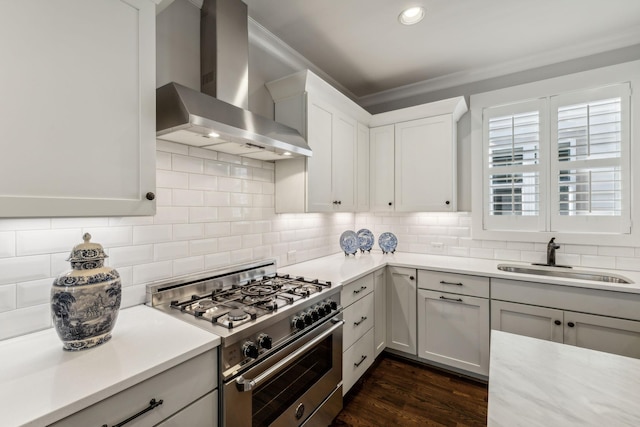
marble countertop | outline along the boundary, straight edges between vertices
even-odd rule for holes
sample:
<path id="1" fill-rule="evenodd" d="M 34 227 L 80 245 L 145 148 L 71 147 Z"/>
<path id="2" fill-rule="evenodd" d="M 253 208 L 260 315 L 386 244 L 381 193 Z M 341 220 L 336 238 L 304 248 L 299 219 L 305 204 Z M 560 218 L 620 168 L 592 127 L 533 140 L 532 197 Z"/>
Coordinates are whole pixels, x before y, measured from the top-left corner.
<path id="1" fill-rule="evenodd" d="M 488 426 L 529 426 L 640 426 L 640 405 L 638 405 L 636 392 L 640 390 L 640 360 L 493 330 L 491 334 L 491 345 L 488 410 Z"/>
<path id="2" fill-rule="evenodd" d="M 215 335 L 178 320 L 150 307 L 141 305 L 121 310 L 112 334 L 112 339 L 106 343 L 94 348 L 77 352 L 63 351 L 61 342 L 53 328 L 0 342 L 0 399 L 2 410 L 2 426 L 42 426 L 50 424 L 164 371 L 219 345 L 221 339 Z"/>
<path id="3" fill-rule="evenodd" d="M 384 254 L 380 251 L 374 250 L 370 253 L 360 253 L 348 257 L 340 253 L 284 267 L 278 269 L 279 273 L 288 273 L 294 275 L 331 281 L 336 284 L 346 284 L 376 270 L 386 265 L 476 275 L 515 280 L 544 283 L 621 292 L 640 293 L 640 272 L 615 270 L 592 269 L 578 266 L 576 270 L 621 275 L 629 279 L 634 283 L 626 284 L 611 283 L 527 274 L 506 272 L 497 269 L 498 264 L 503 264 L 529 266 L 530 264 L 507 261 L 397 252 L 393 254 Z"/>

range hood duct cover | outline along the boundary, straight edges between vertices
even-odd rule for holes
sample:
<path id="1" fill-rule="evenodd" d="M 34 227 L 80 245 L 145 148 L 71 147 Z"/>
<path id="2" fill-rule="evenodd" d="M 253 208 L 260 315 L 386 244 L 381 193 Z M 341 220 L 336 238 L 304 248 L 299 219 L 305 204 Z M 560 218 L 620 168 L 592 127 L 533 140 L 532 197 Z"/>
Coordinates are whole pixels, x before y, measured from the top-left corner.
<path id="1" fill-rule="evenodd" d="M 286 152 L 294 156 L 311 156 L 312 152 L 304 138 L 294 129 L 248 111 L 248 38 L 247 5 L 240 0 L 204 0 L 201 15 L 201 92 L 194 90 L 173 82 L 156 89 L 156 120 L 157 136 L 162 139 L 215 149 L 240 144 L 241 148 L 231 148 L 231 152 L 252 157 L 251 153 L 266 151 L 274 153 L 271 157 L 263 155 L 263 159 L 277 159 Z M 218 138 L 206 137 L 213 132 L 220 134 Z"/>

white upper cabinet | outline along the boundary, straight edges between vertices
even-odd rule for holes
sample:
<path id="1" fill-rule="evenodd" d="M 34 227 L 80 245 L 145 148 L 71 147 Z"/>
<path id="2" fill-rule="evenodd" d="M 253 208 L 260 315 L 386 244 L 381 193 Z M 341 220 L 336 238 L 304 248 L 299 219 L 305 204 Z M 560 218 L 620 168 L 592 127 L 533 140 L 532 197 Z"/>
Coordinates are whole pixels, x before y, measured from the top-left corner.
<path id="1" fill-rule="evenodd" d="M 371 115 L 308 70 L 266 84 L 275 102 L 275 120 L 296 129 L 305 137 L 313 152 L 311 157 L 276 161 L 275 182 L 276 191 L 275 198 L 276 212 L 351 212 L 368 209 L 367 173 L 368 167 L 368 136 L 363 130 Z"/>
<path id="2" fill-rule="evenodd" d="M 435 211 L 444 212 L 457 210 L 457 148 L 457 120 L 468 110 L 464 98 L 460 97 L 376 115 L 372 117 L 370 136 L 370 170 L 371 180 L 370 196 L 371 211 L 396 211 L 405 212 Z"/>
<path id="3" fill-rule="evenodd" d="M 0 217 L 146 215 L 155 213 L 154 194 L 155 190 L 155 2 L 148 0 L 94 0 L 36 1 L 9 0 L 0 2 L 0 53 L 3 59 L 0 75 L 3 84 L 0 93 L 0 124 L 4 132 L 0 142 Z"/>

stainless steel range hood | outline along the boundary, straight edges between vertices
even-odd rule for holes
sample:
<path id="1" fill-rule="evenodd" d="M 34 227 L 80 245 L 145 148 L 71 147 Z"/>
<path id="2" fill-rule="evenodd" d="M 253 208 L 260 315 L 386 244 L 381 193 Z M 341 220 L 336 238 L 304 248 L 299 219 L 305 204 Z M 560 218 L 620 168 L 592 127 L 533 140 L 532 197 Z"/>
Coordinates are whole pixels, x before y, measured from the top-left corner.
<path id="1" fill-rule="evenodd" d="M 156 98 L 156 116 L 157 138 L 262 160 L 277 160 L 298 156 L 310 156 L 312 152 L 306 141 L 296 130 L 248 111 L 248 39 L 247 6 L 240 0 L 204 0 L 201 15 L 201 91 L 199 92 L 176 83 L 170 83 L 157 89 Z"/>

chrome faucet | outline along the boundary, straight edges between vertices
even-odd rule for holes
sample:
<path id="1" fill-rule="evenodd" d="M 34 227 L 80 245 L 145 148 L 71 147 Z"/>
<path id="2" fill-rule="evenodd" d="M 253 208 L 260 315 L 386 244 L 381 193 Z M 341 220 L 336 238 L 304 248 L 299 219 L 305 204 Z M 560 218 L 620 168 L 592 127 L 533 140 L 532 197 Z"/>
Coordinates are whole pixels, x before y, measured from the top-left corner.
<path id="1" fill-rule="evenodd" d="M 553 241 L 555 241 L 555 237 L 551 238 L 547 245 L 547 265 L 550 266 L 555 266 L 556 262 L 556 258 L 555 251 L 561 247 L 557 244 Z"/>

